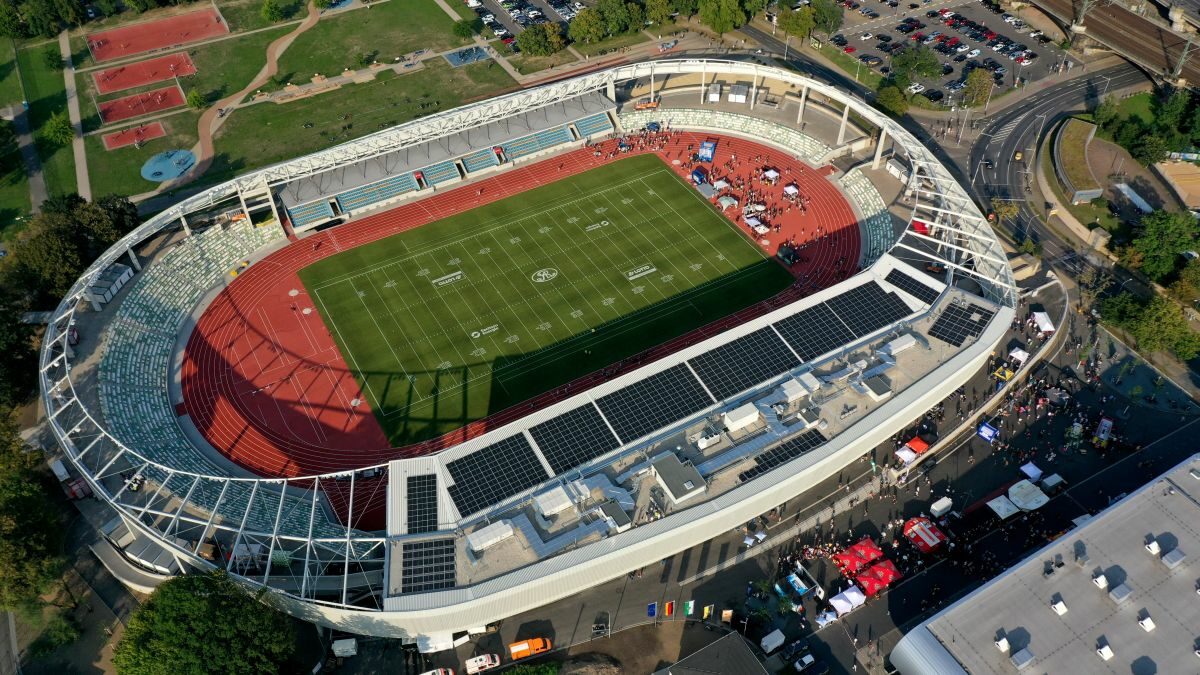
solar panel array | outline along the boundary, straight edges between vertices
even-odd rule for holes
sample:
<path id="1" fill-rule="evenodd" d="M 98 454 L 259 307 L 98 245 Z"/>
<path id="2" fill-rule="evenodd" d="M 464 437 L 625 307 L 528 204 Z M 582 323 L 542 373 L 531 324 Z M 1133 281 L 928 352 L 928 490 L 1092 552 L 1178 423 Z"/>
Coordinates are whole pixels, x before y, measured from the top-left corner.
<path id="1" fill-rule="evenodd" d="M 952 303 L 947 305 L 929 330 L 930 336 L 957 347 L 961 346 L 968 337 L 978 337 L 982 332 L 995 313 L 991 310 L 972 303 L 967 306 Z"/>
<path id="2" fill-rule="evenodd" d="M 524 434 L 518 434 L 487 446 L 459 459 L 449 462 L 445 465 L 456 483 L 447 490 L 459 510 L 461 516 L 465 517 L 550 479 Z"/>
<path id="3" fill-rule="evenodd" d="M 407 524 L 409 533 L 417 533 L 428 532 L 437 530 L 438 522 L 437 493 L 437 477 L 433 473 L 423 475 L 411 475 L 407 477 L 407 489 L 406 493 L 407 511 Z"/>
<path id="4" fill-rule="evenodd" d="M 714 403 L 711 398 L 685 364 L 680 364 L 602 397 L 595 403 L 623 441 L 630 442 L 687 417 Z"/>
<path id="5" fill-rule="evenodd" d="M 803 360 L 809 361 L 904 318 L 912 311 L 896 294 L 885 290 L 877 282 L 871 281 L 773 324 Z"/>
<path id="6" fill-rule="evenodd" d="M 897 268 L 893 268 L 885 278 L 887 282 L 897 287 L 927 305 L 932 305 L 940 293 L 932 288 Z"/>
<path id="7" fill-rule="evenodd" d="M 532 427 L 529 432 L 556 474 L 561 474 L 613 450 L 621 445 L 596 408 L 589 403 Z"/>
<path id="8" fill-rule="evenodd" d="M 785 372 L 798 365 L 799 361 L 779 336 L 768 326 L 693 358 L 689 362 L 696 373 L 716 398 L 723 400 L 731 397 L 753 386 Z"/>
<path id="9" fill-rule="evenodd" d="M 402 546 L 401 593 L 419 593 L 455 587 L 455 543 L 453 538 L 415 542 L 406 542 Z"/>
<path id="10" fill-rule="evenodd" d="M 755 466 L 739 474 L 739 480 L 743 482 L 748 481 L 812 450 L 825 443 L 827 439 L 816 429 L 803 432 L 779 445 L 762 453 L 755 458 Z"/>

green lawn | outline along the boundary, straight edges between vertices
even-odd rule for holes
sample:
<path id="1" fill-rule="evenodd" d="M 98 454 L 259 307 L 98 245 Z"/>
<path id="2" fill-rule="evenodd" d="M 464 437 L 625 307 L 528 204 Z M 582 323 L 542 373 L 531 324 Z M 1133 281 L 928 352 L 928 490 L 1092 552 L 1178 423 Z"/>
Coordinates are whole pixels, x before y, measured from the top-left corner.
<path id="1" fill-rule="evenodd" d="M 876 90 L 883 78 L 876 70 L 864 64 L 856 58 L 843 52 L 842 49 L 831 43 L 822 43 L 820 50 L 821 54 L 831 61 L 851 78 L 857 77 L 857 81 L 872 90 Z"/>
<path id="2" fill-rule="evenodd" d="M 1114 239 L 1123 239 L 1127 242 L 1132 229 L 1110 213 L 1108 209 L 1095 206 L 1090 203 L 1078 204 L 1071 204 L 1054 170 L 1052 148 L 1053 138 L 1060 132 L 1057 128 L 1054 133 L 1047 135 L 1040 152 L 1040 168 L 1060 203 L 1081 223 L 1089 228 L 1100 227 L 1113 235 Z"/>
<path id="3" fill-rule="evenodd" d="M 581 53 L 588 56 L 595 56 L 604 54 L 627 47 L 647 42 L 650 38 L 640 32 L 614 36 L 593 44 L 576 43 L 572 45 Z"/>
<path id="4" fill-rule="evenodd" d="M 218 8 L 232 31 L 246 31 L 264 27 L 272 25 L 262 17 L 261 12 L 262 4 L 261 0 L 238 0 L 231 2 L 224 2 L 218 3 Z M 278 0 L 284 15 L 284 21 L 298 20 L 304 18 L 306 10 L 304 0 Z"/>
<path id="5" fill-rule="evenodd" d="M 15 49 L 12 41 L 8 39 L 0 39 L 0 107 L 13 103 L 19 103 L 24 97 L 20 82 L 15 56 Z"/>
<path id="6" fill-rule="evenodd" d="M 1149 92 L 1145 92 L 1128 97 L 1120 100 L 1119 105 L 1120 114 L 1124 116 L 1137 117 L 1145 124 L 1150 124 L 1154 121 L 1153 104 L 1153 93 Z"/>
<path id="7" fill-rule="evenodd" d="M 281 26 L 277 28 L 196 47 L 187 50 L 197 68 L 197 74 L 178 78 L 185 92 L 194 88 L 203 93 L 208 102 L 213 103 L 244 88 L 262 68 L 265 62 L 266 49 L 269 43 L 290 31 L 291 27 Z M 100 124 L 93 98 L 100 100 L 110 100 L 171 85 L 169 81 L 156 83 L 103 96 L 95 96 L 94 80 L 91 71 L 81 74 L 77 80 L 81 93 L 80 102 L 85 132 L 99 128 Z"/>
<path id="8" fill-rule="evenodd" d="M 197 123 L 200 113 L 187 111 L 160 119 L 167 132 L 167 136 L 148 141 L 139 148 L 131 146 L 110 151 L 105 150 L 101 135 L 90 135 L 85 137 L 91 187 L 94 195 L 117 194 L 131 196 L 158 188 L 159 183 L 143 180 L 140 175 L 141 166 L 153 155 L 169 149 L 190 149 L 198 142 Z"/>
<path id="9" fill-rule="evenodd" d="M 356 10 L 323 18 L 314 27 L 297 38 L 280 59 L 279 72 L 283 81 L 308 82 L 316 72 L 329 76 L 340 74 L 347 67 L 356 68 L 356 55 L 364 54 L 380 61 L 390 62 L 399 56 L 422 49 L 441 51 L 470 42 L 452 35 L 453 20 L 432 0 L 390 0 L 366 9 Z"/>
<path id="10" fill-rule="evenodd" d="M 432 437 L 520 402 L 772 296 L 793 281 L 789 273 L 765 255 L 655 155 L 630 158 L 322 260 L 300 271 L 300 276 L 368 398 L 389 440 L 397 445 Z"/>
<path id="11" fill-rule="evenodd" d="M 509 57 L 509 61 L 521 74 L 526 75 L 542 71 L 552 67 L 576 62 L 577 60 L 570 52 L 565 49 L 557 53 L 546 57 L 531 56 L 524 54 L 520 54 Z"/>
<path id="12" fill-rule="evenodd" d="M 243 171 L 307 154 L 421 116 L 457 107 L 467 101 L 488 97 L 517 85 L 500 66 L 490 61 L 454 69 L 441 59 L 429 62 L 424 69 L 401 75 L 382 73 L 375 82 L 348 86 L 312 97 L 282 104 L 262 103 L 237 109 L 217 133 L 215 162 L 204 178 L 205 183 L 228 179 Z"/>
<path id="13" fill-rule="evenodd" d="M 55 111 L 66 112 L 66 99 L 63 73 L 47 66 L 43 53 L 48 48 L 57 49 L 57 44 L 19 49 L 18 61 L 30 104 L 29 119 L 37 142 L 47 189 L 50 194 L 63 194 L 77 191 L 73 153 L 70 144 L 55 148 L 39 137 L 38 131 Z"/>
<path id="14" fill-rule="evenodd" d="M 30 213 L 31 207 L 28 183 L 24 165 L 22 161 L 11 122 L 0 120 L 0 139 L 8 140 L 0 148 L 0 240 L 7 240 L 19 230 L 25 217 Z"/>

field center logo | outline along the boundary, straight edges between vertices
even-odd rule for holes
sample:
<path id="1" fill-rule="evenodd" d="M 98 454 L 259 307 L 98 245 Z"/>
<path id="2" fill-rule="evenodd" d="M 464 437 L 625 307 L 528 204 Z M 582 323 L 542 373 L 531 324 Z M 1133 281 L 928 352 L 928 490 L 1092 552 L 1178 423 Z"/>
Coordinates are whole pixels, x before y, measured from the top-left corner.
<path id="1" fill-rule="evenodd" d="M 544 268 L 538 270 L 531 275 L 531 280 L 535 283 L 546 283 L 556 278 L 559 273 L 557 269 L 553 268 Z"/>

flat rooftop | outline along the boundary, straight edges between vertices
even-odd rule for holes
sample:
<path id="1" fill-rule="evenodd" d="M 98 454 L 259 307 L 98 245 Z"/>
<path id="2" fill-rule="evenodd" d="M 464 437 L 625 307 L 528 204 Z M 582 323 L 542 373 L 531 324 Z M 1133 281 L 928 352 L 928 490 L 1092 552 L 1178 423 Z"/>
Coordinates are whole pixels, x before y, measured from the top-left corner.
<path id="1" fill-rule="evenodd" d="M 1200 659 L 1195 652 L 1200 638 L 1200 596 L 1197 591 L 1200 548 L 1200 455 L 1195 455 L 977 590 L 909 633 L 891 655 L 903 674 L 949 671 L 935 652 L 940 648 L 970 674 L 1017 672 L 1010 656 L 1026 649 L 1033 659 L 1023 670 L 1039 673 L 1200 673 Z M 1128 597 L 1118 603 L 1109 592 L 1123 585 L 1128 588 Z M 1009 641 L 1009 652 L 1003 652 L 994 644 L 1001 635 Z M 1105 661 L 1096 651 L 1107 644 L 1112 657 Z M 1059 600 L 1067 607 L 1065 613 L 1056 612 L 1050 605 Z M 1093 580 L 1103 573 L 1108 587 L 1101 589 Z M 1145 631 L 1139 620 L 1150 617 L 1154 628 Z M 1150 541 L 1158 543 L 1157 553 L 1146 548 Z M 1184 556 L 1172 564 L 1176 548 Z"/>

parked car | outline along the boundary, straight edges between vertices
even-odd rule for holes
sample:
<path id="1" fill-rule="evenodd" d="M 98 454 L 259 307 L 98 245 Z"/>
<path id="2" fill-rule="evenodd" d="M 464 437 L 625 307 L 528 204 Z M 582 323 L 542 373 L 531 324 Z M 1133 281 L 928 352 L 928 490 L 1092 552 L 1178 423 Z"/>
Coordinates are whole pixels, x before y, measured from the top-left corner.
<path id="1" fill-rule="evenodd" d="M 925 90 L 925 86 L 919 83 L 912 83 L 907 90 L 909 93 L 916 94 L 921 92 Z"/>
<path id="2" fill-rule="evenodd" d="M 933 89 L 935 90 L 926 90 L 921 94 L 931 102 L 938 102 L 944 98 L 944 94 L 939 90 Z"/>

